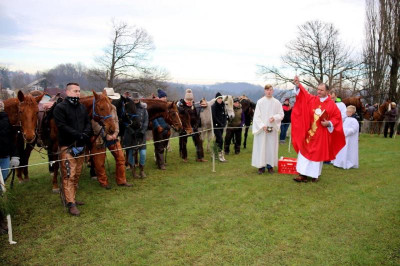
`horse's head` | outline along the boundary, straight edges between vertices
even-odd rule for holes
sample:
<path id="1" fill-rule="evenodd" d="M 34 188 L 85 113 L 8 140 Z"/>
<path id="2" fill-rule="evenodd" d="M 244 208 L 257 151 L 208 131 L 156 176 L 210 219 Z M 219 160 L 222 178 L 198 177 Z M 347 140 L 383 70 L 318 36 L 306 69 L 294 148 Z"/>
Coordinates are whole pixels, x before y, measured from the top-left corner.
<path id="1" fill-rule="evenodd" d="M 179 116 L 182 123 L 183 129 L 187 134 L 191 134 L 193 133 L 193 129 L 190 122 L 191 122 L 191 119 L 190 114 L 188 110 L 184 108 L 178 108 L 179 112 Z"/>
<path id="2" fill-rule="evenodd" d="M 179 132 L 183 130 L 183 127 L 182 122 L 180 118 L 178 109 L 177 105 L 175 101 L 171 102 L 168 102 L 168 114 L 167 119 L 171 121 L 170 122 L 172 126 L 174 129 L 175 130 Z"/>
<path id="3" fill-rule="evenodd" d="M 20 124 L 22 134 L 26 142 L 30 143 L 34 141 L 36 136 L 36 129 L 38 117 L 39 107 L 38 109 L 38 104 L 42 98 L 43 98 L 44 94 L 38 95 L 40 96 L 35 97 L 31 95 L 25 95 L 19 90 L 17 97 L 19 102 L 18 109 L 18 120 Z"/>
<path id="4" fill-rule="evenodd" d="M 228 116 L 230 120 L 233 119 L 235 115 L 233 107 L 233 96 L 231 95 L 225 95 L 223 99 L 223 100 L 225 104 L 225 108 Z"/>
<path id="5" fill-rule="evenodd" d="M 94 120 L 104 125 L 105 131 L 108 134 L 112 134 L 114 133 L 116 129 L 116 125 L 113 119 L 112 118 L 112 105 L 105 91 L 104 90 L 102 94 L 98 94 L 94 91 L 92 91 L 94 96 L 94 98 L 92 106 L 92 115 Z"/>
<path id="6" fill-rule="evenodd" d="M 127 125 L 136 130 L 141 128 L 141 123 L 140 118 L 137 114 L 136 105 L 131 99 L 127 98 L 122 101 L 122 109 L 123 107 L 122 117 L 123 121 L 127 123 Z"/>

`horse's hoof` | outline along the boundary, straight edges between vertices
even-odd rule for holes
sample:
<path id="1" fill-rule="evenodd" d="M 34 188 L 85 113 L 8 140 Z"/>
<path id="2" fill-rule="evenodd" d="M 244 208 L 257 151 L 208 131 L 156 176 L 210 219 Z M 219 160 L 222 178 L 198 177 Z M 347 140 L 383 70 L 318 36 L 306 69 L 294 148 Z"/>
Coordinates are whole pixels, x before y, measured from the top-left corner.
<path id="1" fill-rule="evenodd" d="M 53 188 L 52 191 L 54 193 L 59 193 L 60 191 L 60 189 L 58 188 Z"/>

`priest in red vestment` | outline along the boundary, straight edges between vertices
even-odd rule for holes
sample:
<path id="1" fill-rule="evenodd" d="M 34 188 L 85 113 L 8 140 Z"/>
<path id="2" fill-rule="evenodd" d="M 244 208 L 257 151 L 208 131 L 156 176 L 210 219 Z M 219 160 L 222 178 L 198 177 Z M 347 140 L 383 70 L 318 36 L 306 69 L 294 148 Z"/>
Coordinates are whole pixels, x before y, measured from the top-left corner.
<path id="1" fill-rule="evenodd" d="M 328 95 L 329 89 L 328 85 L 323 83 L 318 86 L 317 96 L 310 95 L 300 83 L 297 75 L 294 79 L 295 86 L 296 100 L 291 116 L 292 126 L 292 140 L 293 146 L 298 155 L 297 165 L 296 170 L 300 175 L 293 180 L 300 182 L 307 182 L 310 176 L 313 182 L 317 182 L 322 170 L 323 161 L 330 161 L 334 160 L 337 154 L 345 145 L 345 138 L 343 130 L 341 113 L 335 104 Z"/>

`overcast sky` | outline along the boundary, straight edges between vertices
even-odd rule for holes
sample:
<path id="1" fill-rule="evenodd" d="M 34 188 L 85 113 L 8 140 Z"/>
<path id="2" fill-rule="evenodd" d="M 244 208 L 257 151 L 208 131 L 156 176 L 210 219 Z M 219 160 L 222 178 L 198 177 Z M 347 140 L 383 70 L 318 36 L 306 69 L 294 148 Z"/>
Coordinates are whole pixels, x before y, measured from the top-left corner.
<path id="1" fill-rule="evenodd" d="M 75 63 L 80 62 L 88 66 L 95 65 L 94 57 L 102 54 L 102 50 L 109 42 L 111 34 L 111 22 L 113 18 L 144 28 L 153 38 L 156 49 L 152 54 L 152 63 L 166 69 L 174 81 L 202 84 L 228 81 L 237 82 L 241 81 L 262 84 L 262 79 L 256 75 L 257 65 L 280 65 L 280 55 L 285 54 L 285 45 L 296 36 L 298 26 L 309 20 L 317 19 L 334 24 L 339 30 L 344 43 L 354 48 L 354 53 L 361 52 L 364 35 L 365 0 L 282 0 L 278 1 L 256 0 L 239 1 L 231 0 L 164 0 L 67 0 L 0 0 L 0 64 L 8 66 L 12 70 L 21 70 L 33 73 L 51 68 L 61 63 Z"/>

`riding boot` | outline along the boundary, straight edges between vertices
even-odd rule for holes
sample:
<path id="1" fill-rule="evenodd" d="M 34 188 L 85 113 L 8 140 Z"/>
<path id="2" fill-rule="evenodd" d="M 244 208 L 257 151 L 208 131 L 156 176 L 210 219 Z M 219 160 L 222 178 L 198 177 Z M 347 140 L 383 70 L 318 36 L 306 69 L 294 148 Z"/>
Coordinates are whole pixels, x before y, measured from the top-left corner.
<path id="1" fill-rule="evenodd" d="M 140 172 L 140 178 L 145 178 L 146 176 L 146 174 L 144 172 L 144 165 L 139 164 Z"/>
<path id="2" fill-rule="evenodd" d="M 159 155 L 158 153 L 159 158 L 158 165 L 159 169 L 164 170 L 166 170 L 164 158 L 164 154 L 160 153 Z"/>
<path id="3" fill-rule="evenodd" d="M 138 167 L 135 166 L 131 166 L 131 169 L 133 178 L 139 178 L 139 176 L 136 172 L 136 168 Z"/>

